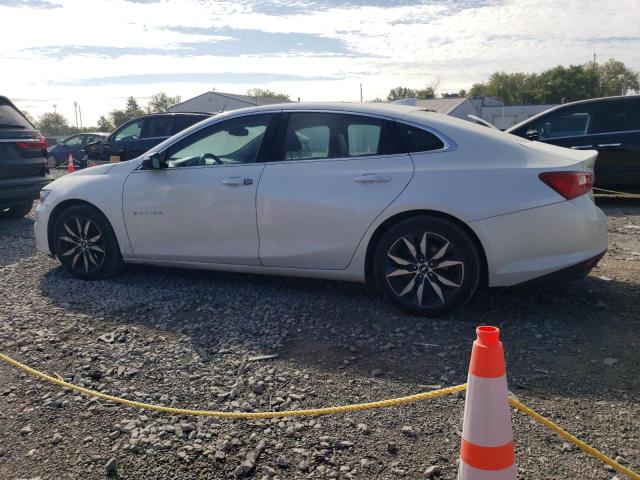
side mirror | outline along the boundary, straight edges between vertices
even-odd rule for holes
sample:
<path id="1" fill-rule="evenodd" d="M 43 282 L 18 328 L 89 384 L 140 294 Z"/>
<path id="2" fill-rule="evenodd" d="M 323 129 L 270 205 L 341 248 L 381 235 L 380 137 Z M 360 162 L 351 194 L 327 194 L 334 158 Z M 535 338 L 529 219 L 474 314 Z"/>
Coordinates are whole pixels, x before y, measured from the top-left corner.
<path id="1" fill-rule="evenodd" d="M 158 170 L 166 167 L 163 157 L 160 153 L 155 153 L 150 156 L 143 159 L 142 165 L 144 169 L 149 170 Z"/>
<path id="2" fill-rule="evenodd" d="M 527 139 L 536 141 L 539 140 L 540 136 L 538 131 L 536 130 L 528 130 L 525 135 Z"/>

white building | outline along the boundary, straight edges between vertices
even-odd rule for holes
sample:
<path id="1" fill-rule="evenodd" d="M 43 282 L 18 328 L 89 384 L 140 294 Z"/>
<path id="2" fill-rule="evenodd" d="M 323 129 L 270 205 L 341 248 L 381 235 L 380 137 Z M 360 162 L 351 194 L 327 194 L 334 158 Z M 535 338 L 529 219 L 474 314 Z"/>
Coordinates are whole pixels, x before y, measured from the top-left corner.
<path id="1" fill-rule="evenodd" d="M 203 112 L 216 113 L 259 105 L 264 105 L 278 103 L 282 103 L 281 101 L 270 98 L 258 97 L 252 97 L 245 95 L 233 94 L 213 91 L 209 91 L 202 94 L 179 103 L 168 109 L 168 112 Z"/>
<path id="2" fill-rule="evenodd" d="M 542 105 L 519 105 L 505 106 L 503 102 L 493 97 L 483 97 L 471 98 L 460 97 L 456 98 L 426 99 L 418 99 L 412 98 L 399 100 L 394 103 L 416 106 L 470 121 L 468 115 L 474 115 L 488 121 L 500 129 L 506 129 L 554 106 L 554 104 Z"/>

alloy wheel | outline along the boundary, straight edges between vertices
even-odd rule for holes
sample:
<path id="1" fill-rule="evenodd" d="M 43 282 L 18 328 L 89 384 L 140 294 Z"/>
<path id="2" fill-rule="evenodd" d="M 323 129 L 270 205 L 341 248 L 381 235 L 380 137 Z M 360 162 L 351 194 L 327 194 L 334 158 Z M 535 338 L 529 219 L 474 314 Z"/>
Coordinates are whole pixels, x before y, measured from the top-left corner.
<path id="1" fill-rule="evenodd" d="M 89 218 L 74 216 L 67 219 L 63 224 L 64 231 L 61 232 L 58 238 L 58 250 L 60 257 L 68 257 L 70 260 L 70 266 L 73 271 L 83 274 L 89 274 L 94 272 L 100 268 L 105 260 L 105 241 L 103 233 L 96 223 Z"/>
<path id="2" fill-rule="evenodd" d="M 462 285 L 464 278 L 464 263 L 451 242 L 440 234 L 424 231 L 405 235 L 396 240 L 387 251 L 385 262 L 385 276 L 390 288 L 399 300 L 412 306 L 423 307 L 438 307 L 446 304 L 453 298 Z"/>

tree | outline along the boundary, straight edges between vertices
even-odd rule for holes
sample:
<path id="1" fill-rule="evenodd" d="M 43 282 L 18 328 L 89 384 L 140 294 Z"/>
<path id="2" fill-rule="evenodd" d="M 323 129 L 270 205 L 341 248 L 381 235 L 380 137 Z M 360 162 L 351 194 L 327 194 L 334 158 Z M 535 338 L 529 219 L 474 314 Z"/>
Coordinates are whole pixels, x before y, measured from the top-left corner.
<path id="1" fill-rule="evenodd" d="M 630 90 L 636 91 L 640 90 L 640 74 L 631 70 L 626 67 L 623 62 L 618 61 L 614 59 L 611 59 L 596 68 L 599 76 L 601 93 L 602 96 L 613 96 L 623 94 Z"/>
<path id="2" fill-rule="evenodd" d="M 103 115 L 101 115 L 98 120 L 97 123 L 97 130 L 101 132 L 109 132 L 113 130 L 114 126 L 110 119 Z"/>
<path id="3" fill-rule="evenodd" d="M 145 108 L 146 113 L 150 114 L 155 113 L 160 113 L 165 112 L 171 107 L 175 105 L 180 102 L 180 97 L 178 96 L 171 97 L 164 92 L 160 92 L 153 95 Z"/>
<path id="4" fill-rule="evenodd" d="M 131 95 L 127 100 L 125 108 L 125 113 L 128 117 L 127 120 L 140 116 L 144 114 L 143 110 L 140 107 L 136 99 Z"/>
<path id="5" fill-rule="evenodd" d="M 41 115 L 36 123 L 38 130 L 45 135 L 63 135 L 69 133 L 70 129 L 68 121 L 62 114 L 55 112 L 49 112 Z"/>
<path id="6" fill-rule="evenodd" d="M 394 101 L 407 98 L 416 98 L 417 92 L 416 90 L 405 87 L 399 86 L 391 90 L 387 96 L 387 101 Z"/>
<path id="7" fill-rule="evenodd" d="M 252 88 L 247 91 L 246 95 L 255 98 L 265 98 L 278 100 L 283 101 L 290 101 L 289 95 L 282 93 L 277 93 L 268 89 L 256 88 Z"/>

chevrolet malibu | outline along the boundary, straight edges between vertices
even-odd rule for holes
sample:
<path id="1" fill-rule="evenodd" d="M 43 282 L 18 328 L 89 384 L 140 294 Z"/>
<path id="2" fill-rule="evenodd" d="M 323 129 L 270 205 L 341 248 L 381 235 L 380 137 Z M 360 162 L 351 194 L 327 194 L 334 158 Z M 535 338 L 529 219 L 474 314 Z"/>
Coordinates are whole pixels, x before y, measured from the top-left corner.
<path id="1" fill-rule="evenodd" d="M 42 190 L 35 229 L 39 249 L 58 258 L 68 273 L 85 280 L 114 276 L 126 264 L 143 264 L 320 278 L 373 283 L 395 306 L 414 314 L 429 316 L 442 314 L 468 301 L 480 285 L 509 286 L 537 279 L 571 279 L 586 276 L 607 249 L 606 219 L 593 202 L 592 192 L 595 151 L 571 150 L 531 141 L 453 118 L 407 106 L 354 104 L 297 104 L 249 108 L 211 117 L 170 138 L 135 160 L 88 169 L 60 178 Z"/>

